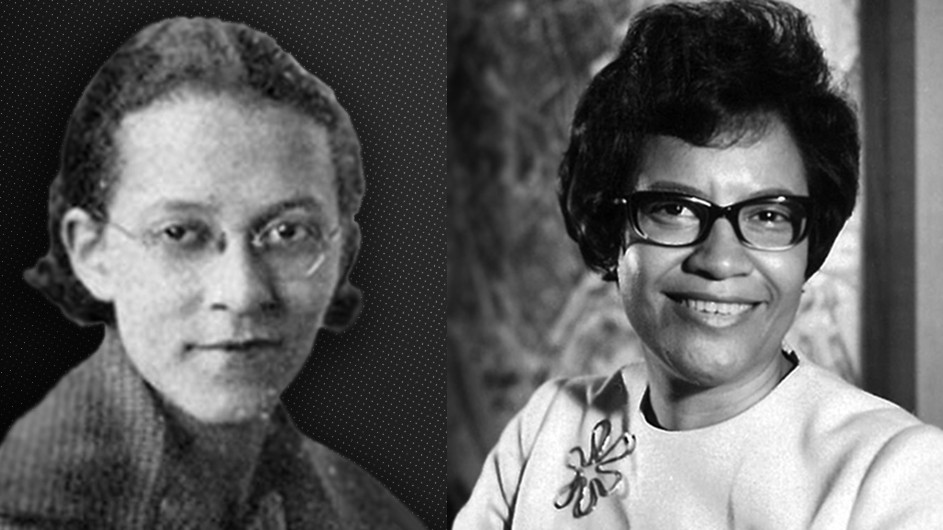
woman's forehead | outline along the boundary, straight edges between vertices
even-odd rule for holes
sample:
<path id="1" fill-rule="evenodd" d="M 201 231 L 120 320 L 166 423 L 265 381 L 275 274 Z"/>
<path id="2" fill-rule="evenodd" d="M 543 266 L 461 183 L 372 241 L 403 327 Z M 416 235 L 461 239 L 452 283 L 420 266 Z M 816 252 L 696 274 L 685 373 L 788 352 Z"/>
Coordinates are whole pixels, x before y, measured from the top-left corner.
<path id="1" fill-rule="evenodd" d="M 804 164 L 799 149 L 785 125 L 776 121 L 760 135 L 747 137 L 730 145 L 696 146 L 674 137 L 662 136 L 654 137 L 647 142 L 635 184 L 637 189 L 661 189 L 686 192 L 712 199 L 723 196 L 724 203 L 737 201 L 759 194 L 806 194 L 808 190 Z"/>
<path id="2" fill-rule="evenodd" d="M 247 106 L 227 96 L 207 97 L 195 96 L 164 101 L 126 116 L 115 135 L 120 161 L 118 167 L 119 179 L 111 198 L 110 210 L 113 216 L 126 209 L 131 213 L 139 213 L 167 205 L 201 205 L 222 210 L 251 210 L 289 201 L 306 200 L 309 205 L 318 204 L 327 214 L 337 215 L 336 183 L 327 130 L 307 116 L 281 106 Z"/>

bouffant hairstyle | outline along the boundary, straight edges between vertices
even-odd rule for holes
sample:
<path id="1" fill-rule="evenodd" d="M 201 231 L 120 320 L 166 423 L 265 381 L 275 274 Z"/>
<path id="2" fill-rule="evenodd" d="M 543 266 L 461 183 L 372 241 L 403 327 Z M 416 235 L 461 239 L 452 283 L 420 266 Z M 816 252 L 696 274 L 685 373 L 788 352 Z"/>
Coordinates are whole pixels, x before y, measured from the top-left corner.
<path id="1" fill-rule="evenodd" d="M 341 330 L 354 320 L 360 308 L 361 292 L 347 280 L 360 246 L 360 229 L 353 216 L 360 208 L 365 188 L 359 142 L 347 112 L 339 104 L 330 88 L 303 68 L 270 37 L 244 25 L 212 19 L 173 18 L 145 27 L 114 53 L 97 72 L 85 90 L 70 117 L 63 142 L 59 172 L 50 186 L 49 211 L 50 252 L 24 274 L 27 281 L 59 306 L 68 317 L 81 324 L 116 323 L 113 305 L 97 300 L 74 275 L 60 232 L 63 215 L 74 206 L 83 209 L 99 222 L 108 220 L 108 205 L 120 175 L 115 134 L 125 115 L 184 92 L 232 95 L 245 104 L 284 106 L 308 117 L 327 130 L 336 179 L 340 218 L 344 237 L 340 279 L 324 321 L 326 329 Z"/>
<path id="2" fill-rule="evenodd" d="M 792 6 L 771 0 L 733 0 L 659 5 L 642 11 L 631 25 L 615 59 L 596 75 L 578 103 L 572 125 L 571 138 L 559 170 L 559 200 L 568 233 L 578 244 L 586 263 L 606 280 L 616 280 L 616 267 L 625 244 L 626 222 L 624 211 L 614 200 L 632 191 L 644 146 L 652 136 L 667 134 L 699 147 L 726 147 L 761 136 L 773 120 L 782 120 L 800 151 L 813 202 L 806 279 L 820 268 L 843 225 L 854 209 L 858 187 L 860 142 L 856 112 L 843 93 L 833 85 L 827 63 L 804 14 Z"/>

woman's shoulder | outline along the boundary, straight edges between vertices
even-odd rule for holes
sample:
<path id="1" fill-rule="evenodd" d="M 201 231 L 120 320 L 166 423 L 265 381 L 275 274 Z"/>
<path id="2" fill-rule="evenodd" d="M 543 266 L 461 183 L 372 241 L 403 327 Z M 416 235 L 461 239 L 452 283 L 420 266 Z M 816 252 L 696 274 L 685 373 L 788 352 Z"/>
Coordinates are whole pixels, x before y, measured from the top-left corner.
<path id="1" fill-rule="evenodd" d="M 929 425 L 917 423 L 899 429 L 886 439 L 870 461 L 862 479 L 855 504 L 851 526 L 863 527 L 867 524 L 882 528 L 943 528 L 943 506 L 939 503 L 943 495 L 943 431 Z"/>
<path id="2" fill-rule="evenodd" d="M 40 514 L 56 520 L 83 520 L 101 511 L 102 498 L 132 495 L 127 483 L 134 477 L 147 474 L 138 467 L 150 467 L 159 449 L 152 434 L 160 428 L 155 412 L 145 405 L 144 384 L 124 372 L 102 348 L 62 378 L 37 405 L 14 423 L 0 445 L 0 512 Z"/>
<path id="3" fill-rule="evenodd" d="M 833 373 L 803 358 L 801 366 L 796 372 L 794 388 L 793 405 L 808 413 L 811 420 L 834 432 L 848 429 L 874 432 L 885 432 L 889 435 L 913 427 L 925 426 L 919 419 L 893 402 L 870 393 L 837 376 Z"/>
<path id="4" fill-rule="evenodd" d="M 894 403 L 865 391 L 822 368 L 804 360 L 803 364 L 789 383 L 791 388 L 784 394 L 789 400 L 783 412 L 783 424 L 792 424 L 802 433 L 807 445 L 831 448 L 849 458 L 869 462 L 876 462 L 896 455 L 909 454 L 906 458 L 918 461 L 925 458 L 920 455 L 943 457 L 943 430 L 925 423 L 909 412 Z M 943 474 L 943 467 L 938 470 Z"/>

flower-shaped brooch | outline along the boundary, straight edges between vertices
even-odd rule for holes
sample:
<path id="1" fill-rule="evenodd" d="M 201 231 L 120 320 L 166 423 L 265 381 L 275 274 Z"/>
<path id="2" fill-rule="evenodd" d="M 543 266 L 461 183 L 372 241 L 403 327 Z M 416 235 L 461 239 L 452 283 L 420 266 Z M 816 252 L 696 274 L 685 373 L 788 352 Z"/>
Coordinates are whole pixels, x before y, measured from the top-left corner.
<path id="1" fill-rule="evenodd" d="M 606 418 L 596 424 L 592 431 L 588 459 L 581 447 L 575 447 L 570 450 L 567 466 L 574 471 L 575 475 L 570 483 L 562 488 L 553 505 L 558 509 L 562 509 L 573 503 L 573 516 L 577 518 L 587 515 L 593 511 L 600 497 L 607 497 L 623 483 L 623 476 L 619 471 L 607 469 L 603 467 L 626 457 L 636 448 L 636 437 L 625 432 L 613 439 L 611 422 Z"/>

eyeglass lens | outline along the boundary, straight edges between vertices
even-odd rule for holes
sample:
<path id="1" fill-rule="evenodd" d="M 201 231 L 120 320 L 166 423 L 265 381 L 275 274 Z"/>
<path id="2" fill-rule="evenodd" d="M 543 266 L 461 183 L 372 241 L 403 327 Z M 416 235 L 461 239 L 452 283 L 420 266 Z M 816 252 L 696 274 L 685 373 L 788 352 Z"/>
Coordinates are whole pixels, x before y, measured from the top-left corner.
<path id="1" fill-rule="evenodd" d="M 316 223 L 306 219 L 282 218 L 270 222 L 252 234 L 250 240 L 252 251 L 274 274 L 283 279 L 297 279 L 309 276 L 322 264 L 329 245 L 335 240 L 339 232 L 339 226 L 327 233 Z M 221 229 L 203 221 L 189 219 L 164 223 L 146 230 L 139 236 L 113 223 L 109 223 L 125 234 L 140 242 L 155 255 L 169 272 L 181 274 L 200 272 L 227 246 L 227 236 Z"/>
<path id="2" fill-rule="evenodd" d="M 742 243 L 753 248 L 768 250 L 782 250 L 792 247 L 806 236 L 808 216 L 804 198 L 784 196 L 764 197 L 748 200 L 725 207 L 721 207 L 702 199 L 675 193 L 651 192 L 636 192 L 630 196 L 628 201 L 631 224 L 639 235 L 654 243 L 669 246 L 684 246 L 696 244 L 705 238 L 718 218 L 724 217 L 733 224 L 735 232 Z"/>

